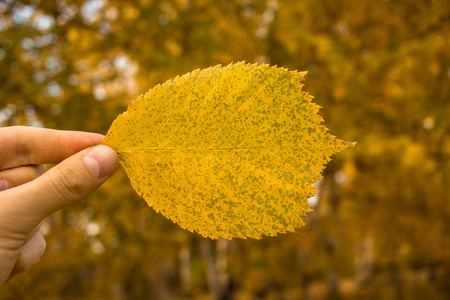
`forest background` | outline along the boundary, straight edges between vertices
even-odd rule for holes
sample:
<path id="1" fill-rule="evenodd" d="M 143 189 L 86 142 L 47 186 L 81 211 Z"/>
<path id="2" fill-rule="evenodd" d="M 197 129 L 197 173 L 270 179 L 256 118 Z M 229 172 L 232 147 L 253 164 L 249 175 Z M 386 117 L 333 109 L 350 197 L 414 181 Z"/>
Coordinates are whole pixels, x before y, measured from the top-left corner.
<path id="1" fill-rule="evenodd" d="M 0 126 L 25 125 L 105 133 L 116 116 L 125 110 L 130 101 L 156 84 L 198 68 L 240 61 L 268 63 L 296 70 L 308 70 L 305 88 L 323 108 L 320 112 L 332 134 L 348 141 L 359 141 L 354 148 L 335 155 L 318 187 L 319 193 L 309 201 L 315 211 L 305 218 L 306 225 L 297 232 L 259 240 L 209 240 L 184 230 L 150 209 L 133 191 L 123 170 L 119 170 L 104 186 L 84 201 L 49 218 L 41 229 L 47 240 L 47 251 L 39 264 L 6 285 L 0 297 L 4 299 L 370 299 L 450 299 L 450 2 L 446 0 L 342 0 L 235 0 L 231 1 L 157 0 L 20 1 L 2 0 L 0 6 Z"/>

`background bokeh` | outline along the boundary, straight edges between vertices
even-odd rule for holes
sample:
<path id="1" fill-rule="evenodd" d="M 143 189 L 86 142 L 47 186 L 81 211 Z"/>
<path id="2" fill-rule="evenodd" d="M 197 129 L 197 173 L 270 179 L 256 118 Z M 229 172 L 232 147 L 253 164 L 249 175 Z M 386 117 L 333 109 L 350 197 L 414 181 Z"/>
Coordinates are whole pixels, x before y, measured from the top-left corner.
<path id="1" fill-rule="evenodd" d="M 359 141 L 356 146 L 335 156 L 324 173 L 317 196 L 309 200 L 315 211 L 305 218 L 306 226 L 296 233 L 258 240 L 209 240 L 184 230 L 153 211 L 132 189 L 121 169 L 100 189 L 84 201 L 49 218 L 41 229 L 49 246 L 40 264 L 8 283 L 0 295 L 2 299 L 340 299 L 450 299 L 450 2 L 446 0 L 302 0 L 232 0 L 228 1 L 186 0 L 147 0 L 29 1 L 1 0 L 0 5 L 0 126 L 25 125 L 105 133 L 116 116 L 125 110 L 130 101 L 156 84 L 194 69 L 240 61 L 267 63 L 298 70 L 309 70 L 305 88 L 323 108 L 320 112 L 332 134 L 348 141 Z"/>

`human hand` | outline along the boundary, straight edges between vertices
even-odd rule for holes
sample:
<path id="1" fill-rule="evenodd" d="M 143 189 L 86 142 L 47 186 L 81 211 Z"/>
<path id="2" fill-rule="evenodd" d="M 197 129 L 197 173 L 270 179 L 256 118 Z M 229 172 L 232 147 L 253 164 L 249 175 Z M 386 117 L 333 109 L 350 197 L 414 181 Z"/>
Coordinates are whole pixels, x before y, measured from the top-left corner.
<path id="1" fill-rule="evenodd" d="M 46 245 L 43 237 L 39 232 L 40 223 L 49 215 L 84 198 L 100 186 L 114 171 L 118 164 L 118 158 L 116 152 L 110 147 L 103 145 L 94 146 L 101 142 L 103 136 L 98 134 L 82 132 L 53 130 L 19 126 L 0 128 L 0 291 L 4 284 L 11 276 L 24 271 L 38 262 L 44 251 Z M 41 165 L 47 163 L 60 163 L 44 174 L 45 168 Z"/>

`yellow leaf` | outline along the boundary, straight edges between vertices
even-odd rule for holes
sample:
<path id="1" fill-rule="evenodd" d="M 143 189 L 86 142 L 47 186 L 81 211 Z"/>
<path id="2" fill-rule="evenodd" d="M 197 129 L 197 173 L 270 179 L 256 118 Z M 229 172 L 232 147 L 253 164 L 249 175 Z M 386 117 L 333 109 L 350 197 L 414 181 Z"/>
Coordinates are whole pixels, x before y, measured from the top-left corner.
<path id="1" fill-rule="evenodd" d="M 323 119 L 317 114 L 319 107 L 311 101 L 312 97 L 302 90 L 302 80 L 306 72 L 298 72 L 270 66 L 235 63 L 225 67 L 219 66 L 195 71 L 158 85 L 132 102 L 127 111 L 118 117 L 113 123 L 103 142 L 116 150 L 134 189 L 157 211 L 187 229 L 215 239 L 221 237 L 259 238 L 263 235 L 272 236 L 294 230 L 303 224 L 302 218 L 310 209 L 306 199 L 316 194 L 313 186 L 321 177 L 320 173 L 333 154 L 354 145 L 334 138 L 321 123 Z"/>

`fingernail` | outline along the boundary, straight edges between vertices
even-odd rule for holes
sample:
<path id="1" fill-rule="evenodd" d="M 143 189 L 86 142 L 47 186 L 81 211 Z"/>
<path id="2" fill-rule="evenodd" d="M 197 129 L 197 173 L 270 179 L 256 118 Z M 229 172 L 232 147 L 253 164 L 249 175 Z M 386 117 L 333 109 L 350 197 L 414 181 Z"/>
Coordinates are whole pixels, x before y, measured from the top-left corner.
<path id="1" fill-rule="evenodd" d="M 105 177 L 105 176 L 109 175 L 116 169 L 118 161 L 117 153 L 111 148 L 107 146 L 103 145 L 98 145 L 100 146 L 96 146 L 92 149 L 85 155 L 83 159 L 86 165 L 95 176 L 100 179 Z"/>
<path id="2" fill-rule="evenodd" d="M 12 187 L 10 185 L 6 180 L 1 179 L 0 182 L 0 191 L 6 190 Z"/>

